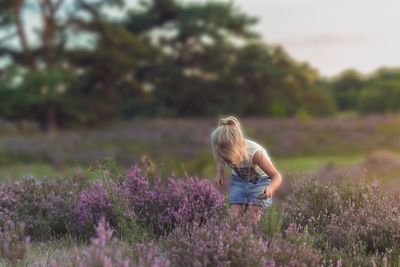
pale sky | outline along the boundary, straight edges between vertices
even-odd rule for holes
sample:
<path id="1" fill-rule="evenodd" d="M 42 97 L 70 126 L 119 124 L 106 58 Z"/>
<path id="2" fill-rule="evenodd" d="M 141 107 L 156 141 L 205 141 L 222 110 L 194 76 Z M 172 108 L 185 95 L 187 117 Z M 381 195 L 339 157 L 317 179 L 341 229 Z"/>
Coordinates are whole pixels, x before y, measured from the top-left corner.
<path id="1" fill-rule="evenodd" d="M 330 76 L 337 74 L 345 69 L 352 68 L 364 73 L 369 73 L 382 66 L 391 67 L 400 67 L 400 0 L 394 0 L 270 0 L 234 0 L 235 5 L 246 13 L 258 17 L 260 21 L 255 30 L 261 34 L 266 42 L 270 44 L 281 44 L 292 57 L 300 61 L 307 61 L 323 75 Z M 32 13 L 27 16 L 29 24 L 33 26 L 38 22 Z M 138 3 L 138 0 L 127 0 L 130 7 Z M 208 0 L 181 0 L 185 2 L 204 2 Z M 229 1 L 227 0 L 213 0 L 217 1 Z"/>
<path id="2" fill-rule="evenodd" d="M 381 66 L 394 67 L 400 67 L 400 0 L 333 0 L 329 1 L 323 0 L 235 0 L 234 3 L 247 13 L 259 17 L 261 21 L 255 29 L 262 34 L 263 38 L 267 43 L 276 44 L 281 44 L 293 58 L 303 61 L 307 61 L 323 75 L 334 75 L 347 68 L 353 68 L 365 73 L 369 73 Z"/>

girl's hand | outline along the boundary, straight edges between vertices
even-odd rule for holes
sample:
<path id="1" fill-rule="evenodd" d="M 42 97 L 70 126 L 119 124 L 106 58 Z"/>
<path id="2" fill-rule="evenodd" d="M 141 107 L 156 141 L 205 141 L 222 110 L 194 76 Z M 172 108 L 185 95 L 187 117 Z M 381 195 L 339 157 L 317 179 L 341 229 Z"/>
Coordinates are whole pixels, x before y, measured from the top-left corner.
<path id="1" fill-rule="evenodd" d="M 225 180 L 224 167 L 223 163 L 219 160 L 217 160 L 217 173 L 214 183 L 215 181 L 215 185 L 216 183 L 217 188 L 222 186 L 223 185 Z"/>
<path id="2" fill-rule="evenodd" d="M 262 194 L 260 194 L 258 198 L 263 199 L 271 198 L 273 194 L 273 191 L 268 187 L 270 186 L 266 186 L 266 188 L 264 190 Z"/>
<path id="3" fill-rule="evenodd" d="M 272 195 L 277 188 L 281 185 L 282 181 L 282 177 L 280 173 L 275 167 L 270 159 L 265 156 L 261 151 L 258 151 L 254 154 L 253 159 L 253 164 L 257 164 L 272 180 L 271 184 L 268 185 L 260 196 L 265 198 L 266 197 L 272 197 Z"/>
<path id="4" fill-rule="evenodd" d="M 217 178 L 215 180 L 216 185 L 219 186 L 223 185 L 224 183 L 224 179 L 221 177 Z"/>

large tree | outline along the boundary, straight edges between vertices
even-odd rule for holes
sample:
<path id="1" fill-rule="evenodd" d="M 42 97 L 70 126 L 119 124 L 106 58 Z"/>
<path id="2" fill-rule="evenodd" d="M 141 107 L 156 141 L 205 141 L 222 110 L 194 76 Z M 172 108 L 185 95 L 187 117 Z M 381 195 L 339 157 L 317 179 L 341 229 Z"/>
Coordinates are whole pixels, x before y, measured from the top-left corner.
<path id="1" fill-rule="evenodd" d="M 132 34 L 124 33 L 124 28 L 113 22 L 107 16 L 107 8 L 111 6 L 123 6 L 122 2 L 118 0 L 87 1 L 83 0 L 66 1 L 62 0 L 13 0 L 3 2 L 0 17 L 1 29 L 4 36 L 0 53 L 1 58 L 7 57 L 12 64 L 3 75 L 1 83 L 6 84 L 11 78 L 22 80 L 18 85 L 10 86 L 2 86 L 4 91 L 6 87 L 13 93 L 2 93 L 8 96 L 8 104 L 13 103 L 16 111 L 23 110 L 24 112 L 16 112 L 10 117 L 32 118 L 38 121 L 44 129 L 54 130 L 63 122 L 71 118 L 83 121 L 89 117 L 99 117 L 98 113 L 90 115 L 85 109 L 88 103 L 92 104 L 98 99 L 107 99 L 110 95 L 105 91 L 97 88 L 120 83 L 119 78 L 123 76 L 128 79 L 126 73 L 132 71 L 133 62 L 132 52 L 140 46 Z M 34 29 L 38 35 L 30 39 L 32 28 L 28 28 L 27 17 L 27 12 L 32 12 L 39 26 Z M 85 93 L 94 89 L 97 93 L 92 93 L 93 99 L 85 99 Z M 94 42 L 90 45 L 79 45 L 80 39 Z M 143 54 L 143 48 L 135 54 Z M 111 103 L 109 99 L 103 102 Z M 111 91 L 115 86 L 107 89 Z"/>
<path id="2" fill-rule="evenodd" d="M 158 48 L 162 53 L 158 64 L 146 66 L 142 69 L 140 77 L 154 88 L 155 106 L 160 114 L 185 115 L 207 115 L 225 112 L 233 112 L 248 115 L 294 115 L 299 108 L 313 114 L 330 114 L 335 106 L 327 94 L 316 88 L 317 72 L 306 64 L 296 62 L 282 48 L 264 44 L 260 38 L 251 28 L 258 22 L 256 18 L 246 15 L 231 3 L 191 3 L 185 4 L 172 0 L 143 1 L 142 7 L 130 13 L 126 21 L 127 28 L 151 45 Z"/>
<path id="3" fill-rule="evenodd" d="M 236 49 L 232 42 L 246 42 L 257 35 L 249 29 L 258 20 L 242 13 L 230 3 L 215 3 L 217 2 L 183 4 L 173 0 L 154 0 L 152 1 L 143 1 L 141 8 L 130 12 L 125 22 L 126 26 L 130 31 L 160 50 L 159 60 L 154 64 L 144 65 L 139 74 L 139 78 L 155 89 L 152 93 L 154 100 L 155 113 L 171 115 L 205 115 L 206 111 L 214 109 L 212 97 L 220 92 L 214 91 L 216 83 L 229 64 L 229 58 Z"/>

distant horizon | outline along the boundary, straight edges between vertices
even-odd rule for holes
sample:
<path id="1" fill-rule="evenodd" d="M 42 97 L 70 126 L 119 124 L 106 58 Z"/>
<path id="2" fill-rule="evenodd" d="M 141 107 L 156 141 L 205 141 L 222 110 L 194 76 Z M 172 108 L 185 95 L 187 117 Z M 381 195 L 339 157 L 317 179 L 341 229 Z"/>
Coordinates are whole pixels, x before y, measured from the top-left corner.
<path id="1" fill-rule="evenodd" d="M 393 68 L 400 67 L 400 54 L 396 52 L 400 44 L 400 37 L 398 27 L 400 23 L 400 17 L 397 12 L 400 8 L 400 2 L 389 0 L 379 2 L 370 0 L 337 0 L 333 2 L 323 2 L 319 0 L 236 0 L 232 2 L 243 11 L 260 19 L 259 23 L 254 29 L 261 34 L 265 42 L 269 44 L 280 44 L 295 60 L 307 62 L 319 72 L 321 76 L 333 77 L 348 69 L 353 69 L 363 74 L 368 75 L 380 68 Z"/>

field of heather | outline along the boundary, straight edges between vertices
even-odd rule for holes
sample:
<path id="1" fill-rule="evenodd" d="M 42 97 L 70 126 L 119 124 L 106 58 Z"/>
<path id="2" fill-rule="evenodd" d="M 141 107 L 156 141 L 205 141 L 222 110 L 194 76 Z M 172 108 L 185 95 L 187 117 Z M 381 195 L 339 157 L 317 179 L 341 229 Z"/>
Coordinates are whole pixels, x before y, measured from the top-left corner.
<path id="1" fill-rule="evenodd" d="M 229 198 L 225 189 L 217 188 L 212 181 L 215 170 L 209 144 L 209 135 L 216 122 L 211 119 L 158 119 L 109 124 L 93 130 L 71 130 L 50 135 L 26 129 L 22 133 L 9 126 L 2 128 L 0 143 L 0 265 L 9 266 L 397 266 L 400 262 L 400 185 L 399 181 L 400 165 L 400 115 L 318 119 L 280 119 L 242 118 L 246 136 L 265 145 L 273 160 L 284 175 L 284 184 L 273 197 L 273 205 L 266 209 L 258 226 L 245 217 L 234 221 L 229 215 Z"/>
<path id="2" fill-rule="evenodd" d="M 216 119 L 138 119 L 133 121 L 109 124 L 90 130 L 70 130 L 51 135 L 41 133 L 33 128 L 28 128 L 20 134 L 11 126 L 0 125 L 0 179 L 20 177 L 29 174 L 38 176 L 53 175 L 72 175 L 78 166 L 84 172 L 99 159 L 112 158 L 124 167 L 128 167 L 134 162 L 139 162 L 146 156 L 159 167 L 162 174 L 168 176 L 172 171 L 179 175 L 183 175 L 185 171 L 194 175 L 211 177 L 214 172 L 209 136 L 216 123 Z M 363 117 L 311 119 L 284 119 L 242 118 L 243 129 L 248 138 L 256 140 L 265 146 L 273 159 L 282 170 L 290 172 L 307 171 L 332 163 L 336 165 L 356 164 L 375 152 L 388 151 L 394 155 L 400 151 L 400 115 L 372 115 Z"/>
<path id="3" fill-rule="evenodd" d="M 0 225 L 1 229 L 0 246 L 1 264 L 13 266 L 397 266 L 400 259 L 400 200 L 399 195 L 382 190 L 376 180 L 360 179 L 349 180 L 338 177 L 331 179 L 313 176 L 304 176 L 292 179 L 284 200 L 279 206 L 275 203 L 265 210 L 259 225 L 253 223 L 245 216 L 238 220 L 232 220 L 228 212 L 228 198 L 219 192 L 209 180 L 196 177 L 171 177 L 164 182 L 135 165 L 125 173 L 120 172 L 112 163 L 98 166 L 100 175 L 95 182 L 90 182 L 83 176 L 39 180 L 33 177 L 27 177 L 19 181 L 4 182 L 0 187 Z"/>

